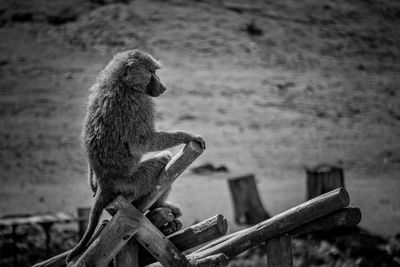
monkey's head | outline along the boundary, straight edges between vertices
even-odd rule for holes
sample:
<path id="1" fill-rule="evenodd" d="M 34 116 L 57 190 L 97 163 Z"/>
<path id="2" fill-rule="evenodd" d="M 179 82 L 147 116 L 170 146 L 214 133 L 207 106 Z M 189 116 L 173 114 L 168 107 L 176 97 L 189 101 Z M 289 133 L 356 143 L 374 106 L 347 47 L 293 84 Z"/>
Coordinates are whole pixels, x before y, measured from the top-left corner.
<path id="1" fill-rule="evenodd" d="M 130 50 L 116 54 L 113 59 L 103 71 L 102 75 L 104 80 L 104 76 L 109 75 L 116 78 L 121 83 L 126 90 L 138 93 L 142 93 L 154 97 L 161 95 L 166 89 L 166 88 L 157 75 L 156 70 L 160 68 L 160 63 L 155 60 L 151 55 L 139 50 Z"/>

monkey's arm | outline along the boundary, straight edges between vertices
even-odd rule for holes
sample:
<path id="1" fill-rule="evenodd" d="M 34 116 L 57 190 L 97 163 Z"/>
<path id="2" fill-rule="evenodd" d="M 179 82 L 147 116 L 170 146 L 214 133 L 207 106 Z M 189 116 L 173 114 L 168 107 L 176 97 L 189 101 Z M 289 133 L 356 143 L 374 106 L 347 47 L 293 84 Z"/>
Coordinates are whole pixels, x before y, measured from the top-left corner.
<path id="1" fill-rule="evenodd" d="M 201 148 L 205 149 L 205 141 L 200 135 L 196 135 L 182 131 L 177 131 L 165 132 L 159 131 L 161 132 L 155 132 L 151 134 L 147 140 L 146 145 L 146 151 L 150 152 L 164 150 L 181 144 L 188 143 L 192 141 L 198 142 L 200 144 Z"/>

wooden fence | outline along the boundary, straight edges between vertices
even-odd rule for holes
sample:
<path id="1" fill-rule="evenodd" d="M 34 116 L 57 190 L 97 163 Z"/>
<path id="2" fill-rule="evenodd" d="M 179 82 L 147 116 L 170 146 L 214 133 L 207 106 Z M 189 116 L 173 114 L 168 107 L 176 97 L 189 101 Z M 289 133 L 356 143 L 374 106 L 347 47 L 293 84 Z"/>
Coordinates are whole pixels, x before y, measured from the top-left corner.
<path id="1" fill-rule="evenodd" d="M 347 191 L 342 187 L 312 199 L 302 204 L 246 229 L 225 236 L 227 229 L 226 219 L 221 215 L 217 215 L 198 224 L 187 228 L 167 237 L 163 235 L 159 229 L 150 222 L 143 213 L 148 209 L 174 180 L 203 152 L 197 143 L 191 142 L 175 155 L 162 172 L 158 186 L 143 202 L 131 204 L 133 198 L 120 196 L 115 199 L 106 209 L 112 216 L 111 220 L 101 224 L 83 253 L 75 258 L 68 266 L 106 266 L 110 264 L 117 267 L 126 266 L 135 267 L 155 263 L 151 266 L 181 267 L 185 266 L 225 266 L 237 255 L 250 248 L 265 242 L 267 250 L 268 266 L 292 266 L 291 244 L 290 237 L 319 230 L 327 230 L 336 227 L 357 225 L 361 219 L 361 211 L 357 208 L 348 208 L 350 199 Z M 66 266 L 65 259 L 69 251 L 37 264 L 33 267 L 47 267 Z M 213 241 L 191 253 L 185 255 L 184 251 L 208 242 Z"/>

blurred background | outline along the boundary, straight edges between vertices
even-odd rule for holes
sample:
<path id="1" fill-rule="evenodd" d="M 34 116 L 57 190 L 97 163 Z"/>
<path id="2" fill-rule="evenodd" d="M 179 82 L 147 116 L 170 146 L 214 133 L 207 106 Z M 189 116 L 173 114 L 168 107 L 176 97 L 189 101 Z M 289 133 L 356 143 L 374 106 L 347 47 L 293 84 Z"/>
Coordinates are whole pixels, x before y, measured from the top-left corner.
<path id="1" fill-rule="evenodd" d="M 98 73 L 116 52 L 137 48 L 149 52 L 164 65 L 158 74 L 169 90 L 157 100 L 157 128 L 163 130 L 182 129 L 202 135 L 207 143 L 207 149 L 192 166 L 211 166 L 206 173 L 186 172 L 175 182 L 170 199 L 182 206 L 184 227 L 221 212 L 228 218 L 230 232 L 240 229 L 233 219 L 233 210 L 226 179 L 248 173 L 255 175 L 260 196 L 266 210 L 273 215 L 306 201 L 306 167 L 327 163 L 343 168 L 352 205 L 360 207 L 363 217 L 360 226 L 383 239 L 383 250 L 391 261 L 386 266 L 399 266 L 400 200 L 400 2 L 393 0 L 280 1 L 134 0 L 51 0 L 2 0 L 0 8 L 0 215 L 64 212 L 75 215 L 77 207 L 91 206 L 92 196 L 86 181 L 87 165 L 80 144 L 80 135 L 89 89 Z M 32 247 L 45 247 L 38 230 L 21 229 L 20 251 L 32 251 L 18 256 L 19 266 L 27 266 L 47 257 L 42 249 L 34 253 Z M 325 258 L 310 262 L 294 262 L 299 266 L 381 266 L 377 265 L 360 265 L 360 256 L 347 254 L 334 246 L 325 244 L 329 252 Z M 71 231 L 62 242 L 55 233 L 50 257 L 72 246 L 78 240 Z M 1 249 L 0 265 L 13 266 L 11 253 L 4 245 Z M 300 256 L 305 241 L 298 241 L 296 246 Z M 315 243 L 309 250 L 321 250 L 321 243 Z M 263 266 L 240 262 L 235 266 Z M 328 265 L 339 259 L 339 265 Z"/>

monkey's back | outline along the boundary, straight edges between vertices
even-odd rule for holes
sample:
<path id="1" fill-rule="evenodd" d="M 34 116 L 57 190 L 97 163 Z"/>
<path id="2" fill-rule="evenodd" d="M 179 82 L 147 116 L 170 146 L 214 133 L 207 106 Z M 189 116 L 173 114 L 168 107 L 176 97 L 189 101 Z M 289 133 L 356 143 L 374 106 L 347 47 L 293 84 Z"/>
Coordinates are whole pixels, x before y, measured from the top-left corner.
<path id="1" fill-rule="evenodd" d="M 93 169 L 98 177 L 113 175 L 128 175 L 141 159 L 143 152 L 137 149 L 135 144 L 139 145 L 150 132 L 154 131 L 154 105 L 152 99 L 148 96 L 123 88 L 106 88 L 96 83 L 91 90 L 83 132 L 83 141 L 88 158 Z"/>

